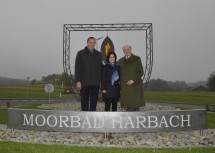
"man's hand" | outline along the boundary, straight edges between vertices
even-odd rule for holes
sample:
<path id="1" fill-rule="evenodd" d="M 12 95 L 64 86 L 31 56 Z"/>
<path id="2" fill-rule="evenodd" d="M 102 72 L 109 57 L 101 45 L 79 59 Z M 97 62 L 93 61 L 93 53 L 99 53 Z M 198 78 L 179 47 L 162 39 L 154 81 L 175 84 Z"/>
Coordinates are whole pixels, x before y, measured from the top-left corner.
<path id="1" fill-rule="evenodd" d="M 106 90 L 102 90 L 102 93 L 106 93 Z"/>
<path id="2" fill-rule="evenodd" d="M 133 80 L 129 80 L 127 83 L 127 85 L 133 85 L 134 84 Z"/>
<path id="3" fill-rule="evenodd" d="M 76 88 L 79 92 L 81 89 L 81 82 L 77 82 L 76 84 Z"/>

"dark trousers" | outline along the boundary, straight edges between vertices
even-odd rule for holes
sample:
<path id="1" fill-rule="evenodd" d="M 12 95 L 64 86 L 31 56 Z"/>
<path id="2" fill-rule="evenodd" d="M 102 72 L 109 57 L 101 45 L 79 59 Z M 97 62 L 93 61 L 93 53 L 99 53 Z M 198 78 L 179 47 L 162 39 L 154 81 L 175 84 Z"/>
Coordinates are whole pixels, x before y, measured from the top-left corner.
<path id="1" fill-rule="evenodd" d="M 139 107 L 127 107 L 127 111 L 139 111 Z"/>
<path id="2" fill-rule="evenodd" d="M 110 111 L 110 108 L 112 104 L 112 111 L 117 111 L 117 106 L 118 98 L 105 98 L 105 111 Z"/>
<path id="3" fill-rule="evenodd" d="M 80 91 L 81 99 L 81 107 L 82 111 L 96 111 L 96 109 L 98 98 L 99 90 L 99 86 L 85 86 L 87 87 L 82 87 Z M 89 103 L 90 100 L 90 105 Z"/>

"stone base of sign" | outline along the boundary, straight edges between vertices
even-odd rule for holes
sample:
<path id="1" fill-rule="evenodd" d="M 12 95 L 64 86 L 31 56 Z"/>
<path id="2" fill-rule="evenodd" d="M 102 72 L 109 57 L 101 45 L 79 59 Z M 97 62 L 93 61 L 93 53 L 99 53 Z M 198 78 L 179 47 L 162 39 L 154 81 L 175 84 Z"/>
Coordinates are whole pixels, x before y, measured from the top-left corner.
<path id="1" fill-rule="evenodd" d="M 106 135 L 103 133 L 82 133 L 60 132 L 34 131 L 28 130 L 19 130 L 15 129 L 14 132 L 11 132 L 11 129 L 7 129 L 5 125 L 0 125 L 0 141 L 9 141 L 30 143 L 49 144 L 58 144 L 84 146 L 110 147 L 151 147 L 155 148 L 164 147 L 192 147 L 211 146 L 215 146 L 215 129 L 208 129 L 203 131 L 203 135 L 201 136 L 199 131 L 177 132 L 169 132 L 147 133 L 107 133 Z"/>

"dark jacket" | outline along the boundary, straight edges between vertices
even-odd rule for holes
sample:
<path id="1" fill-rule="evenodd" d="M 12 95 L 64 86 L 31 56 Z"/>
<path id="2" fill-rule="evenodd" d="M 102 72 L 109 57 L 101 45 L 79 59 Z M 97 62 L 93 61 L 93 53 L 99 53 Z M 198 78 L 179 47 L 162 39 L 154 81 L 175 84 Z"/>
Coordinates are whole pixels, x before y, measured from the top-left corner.
<path id="1" fill-rule="evenodd" d="M 117 82 L 116 80 L 113 86 L 111 83 L 113 70 L 113 67 L 111 65 L 107 64 L 103 66 L 102 79 L 101 89 L 104 90 L 106 90 L 106 94 L 105 95 L 104 93 L 105 97 L 110 98 L 119 98 L 120 96 L 120 89 L 119 78 Z M 120 77 L 120 67 L 117 65 L 115 65 L 115 67 Z"/>
<path id="2" fill-rule="evenodd" d="M 100 86 L 102 69 L 102 57 L 99 51 L 95 50 L 94 49 L 93 54 L 86 46 L 84 49 L 79 51 L 76 56 L 75 67 L 75 81 L 78 82 L 80 81 L 82 86 L 86 86 L 93 85 Z"/>

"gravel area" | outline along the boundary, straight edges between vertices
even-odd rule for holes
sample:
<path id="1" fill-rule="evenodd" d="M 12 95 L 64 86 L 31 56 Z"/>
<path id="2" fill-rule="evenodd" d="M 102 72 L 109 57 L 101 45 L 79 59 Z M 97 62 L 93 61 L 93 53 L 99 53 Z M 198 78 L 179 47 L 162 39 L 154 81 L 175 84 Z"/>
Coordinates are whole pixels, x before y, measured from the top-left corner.
<path id="1" fill-rule="evenodd" d="M 65 102 L 67 103 L 63 102 L 65 103 L 56 103 L 48 104 L 44 104 L 38 107 L 40 108 L 56 110 L 68 110 L 66 111 L 70 110 L 79 111 L 81 110 L 81 107 L 80 102 Z M 168 105 L 159 105 L 150 103 L 146 103 L 146 106 L 144 107 L 140 107 L 140 111 L 155 111 L 172 110 L 181 110 L 178 108 L 174 107 L 170 105 L 166 106 Z M 98 102 L 97 107 L 97 111 L 104 111 L 105 106 L 104 102 Z M 126 111 L 125 109 L 120 107 L 120 103 L 118 103 L 117 111 Z"/>

